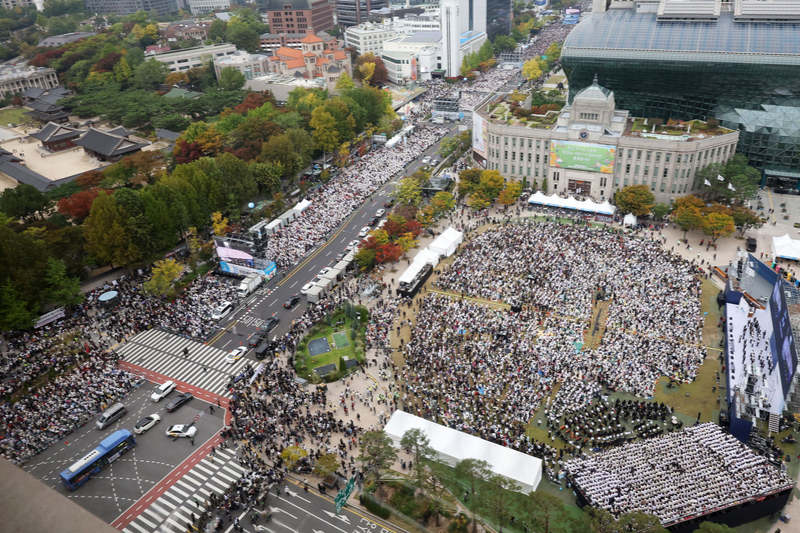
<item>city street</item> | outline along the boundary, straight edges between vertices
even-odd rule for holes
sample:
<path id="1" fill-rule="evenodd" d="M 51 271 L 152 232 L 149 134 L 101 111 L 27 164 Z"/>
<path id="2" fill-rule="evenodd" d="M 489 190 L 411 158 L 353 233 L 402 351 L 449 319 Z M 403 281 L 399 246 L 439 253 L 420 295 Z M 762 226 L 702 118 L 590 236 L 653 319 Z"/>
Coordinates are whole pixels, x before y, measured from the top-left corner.
<path id="1" fill-rule="evenodd" d="M 292 296 L 299 293 L 300 289 L 317 275 L 322 268 L 335 264 L 337 255 L 343 252 L 350 241 L 359 239 L 358 234 L 361 228 L 369 225 L 377 210 L 384 208 L 384 203 L 391 199 L 396 184 L 403 177 L 399 175 L 379 189 L 360 207 L 352 213 L 326 243 L 312 252 L 297 266 L 288 273 L 282 273 L 251 296 L 220 324 L 224 328 L 207 343 L 227 351 L 246 343 L 249 336 L 256 332 L 269 316 L 276 316 L 281 322 L 269 333 L 269 337 L 282 335 L 289 330 L 292 320 L 302 315 L 307 305 L 304 296 L 293 309 L 285 310 L 282 304 Z M 419 155 L 417 159 L 408 165 L 405 170 L 405 175 L 411 175 L 423 166 L 422 159 L 427 155 L 438 158 L 439 142 Z M 449 136 L 457 132 L 458 124 L 451 124 Z"/>
<path id="2" fill-rule="evenodd" d="M 141 387 L 128 395 L 124 402 L 128 411 L 122 418 L 102 431 L 95 428 L 95 418 L 72 434 L 37 457 L 35 461 L 26 465 L 25 470 L 99 517 L 109 522 L 136 502 L 165 476 L 183 462 L 207 440 L 216 434 L 222 426 L 224 410 L 215 410 L 214 414 L 209 413 L 208 404 L 195 398 L 173 413 L 166 413 L 165 406 L 177 393 L 173 392 L 159 403 L 153 403 L 150 398 L 155 385 L 145 381 Z M 92 450 L 106 437 L 118 429 L 132 429 L 141 418 L 154 413 L 161 417 L 161 421 L 143 435 L 135 435 L 137 445 L 74 491 L 68 491 L 61 483 L 59 474 L 69 466 Z M 195 425 L 198 429 L 194 445 L 189 439 L 183 438 L 174 440 L 163 434 L 171 424 L 189 424 L 196 419 Z"/>

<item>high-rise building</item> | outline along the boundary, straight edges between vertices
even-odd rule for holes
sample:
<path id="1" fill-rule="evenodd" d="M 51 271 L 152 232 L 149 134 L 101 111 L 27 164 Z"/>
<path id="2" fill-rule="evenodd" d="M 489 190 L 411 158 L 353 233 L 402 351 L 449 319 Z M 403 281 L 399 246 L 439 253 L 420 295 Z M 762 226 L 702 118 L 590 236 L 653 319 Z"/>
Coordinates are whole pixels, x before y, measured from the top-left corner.
<path id="1" fill-rule="evenodd" d="M 267 13 L 269 27 L 272 34 L 319 32 L 330 29 L 334 26 L 333 17 L 333 9 L 327 0 L 268 0 L 264 8 Z"/>
<path id="2" fill-rule="evenodd" d="M 342 26 L 350 26 L 359 24 L 368 20 L 368 13 L 372 11 L 387 8 L 388 4 L 388 0 L 335 0 L 336 9 L 337 23 Z"/>
<path id="3" fill-rule="evenodd" d="M 478 50 L 486 39 L 486 0 L 442 0 L 440 4 L 442 35 L 442 66 L 448 77 L 459 76 L 464 55 Z"/>
<path id="4" fill-rule="evenodd" d="M 584 18 L 567 37 L 562 50 L 561 62 L 568 77 L 572 95 L 591 84 L 595 73 L 603 85 L 614 91 L 618 104 L 636 115 L 662 119 L 717 118 L 723 126 L 740 131 L 738 150 L 763 171 L 767 184 L 797 187 L 800 183 L 800 23 L 800 3 L 783 0 L 737 0 L 729 2 L 714 0 L 691 2 L 672 0 L 605 1 L 595 0 L 592 14 Z"/>
<path id="5" fill-rule="evenodd" d="M 171 0 L 85 0 L 86 9 L 91 13 L 104 14 L 115 14 L 122 15 L 134 13 L 141 11 L 154 12 L 161 15 L 177 11 L 177 6 L 175 2 Z"/>
<path id="6" fill-rule="evenodd" d="M 487 7 L 486 20 L 488 38 L 493 39 L 499 35 L 505 35 L 510 34 L 512 25 L 513 13 L 512 4 L 512 0 L 486 0 Z"/>

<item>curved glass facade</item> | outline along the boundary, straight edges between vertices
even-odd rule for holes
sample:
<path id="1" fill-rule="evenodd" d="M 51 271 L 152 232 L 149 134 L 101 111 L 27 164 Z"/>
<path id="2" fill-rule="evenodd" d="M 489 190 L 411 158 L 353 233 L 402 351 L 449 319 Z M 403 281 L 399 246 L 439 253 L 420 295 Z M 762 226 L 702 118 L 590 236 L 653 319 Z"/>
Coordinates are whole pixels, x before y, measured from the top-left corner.
<path id="1" fill-rule="evenodd" d="M 592 83 L 593 76 L 597 74 L 602 85 L 614 91 L 618 105 L 635 115 L 679 119 L 716 117 L 726 127 L 740 130 L 738 150 L 746 155 L 753 166 L 778 170 L 800 170 L 800 24 L 744 23 L 734 22 L 730 14 L 723 14 L 717 22 L 657 22 L 654 14 L 636 13 L 632 10 L 613 10 L 589 17 L 569 35 L 563 48 L 561 61 L 569 80 L 571 95 Z"/>

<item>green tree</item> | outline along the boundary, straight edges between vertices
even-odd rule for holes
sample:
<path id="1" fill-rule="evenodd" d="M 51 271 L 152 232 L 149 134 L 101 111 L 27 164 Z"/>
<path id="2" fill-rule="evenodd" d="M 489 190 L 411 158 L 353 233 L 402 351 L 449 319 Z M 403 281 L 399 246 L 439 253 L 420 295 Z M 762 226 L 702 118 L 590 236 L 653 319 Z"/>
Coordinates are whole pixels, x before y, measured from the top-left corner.
<path id="1" fill-rule="evenodd" d="M 339 143 L 339 135 L 333 115 L 320 106 L 313 110 L 309 124 L 313 129 L 312 136 L 317 147 L 323 151 L 324 155 L 334 150 Z"/>
<path id="2" fill-rule="evenodd" d="M 695 230 L 702 226 L 703 217 L 698 208 L 690 205 L 685 206 L 680 206 L 673 212 L 672 219 L 684 232 L 684 239 L 686 236 L 686 232 Z"/>
<path id="3" fill-rule="evenodd" d="M 43 213 L 50 204 L 49 200 L 39 191 L 34 187 L 28 184 L 20 183 L 15 187 L 5 189 L 0 196 L 0 211 L 13 218 L 28 218 L 38 213 L 40 218 L 43 218 Z"/>
<path id="4" fill-rule="evenodd" d="M 360 454 L 358 458 L 365 471 L 367 479 L 379 482 L 382 472 L 386 470 L 393 464 L 397 457 L 397 453 L 392 445 L 392 441 L 384 431 L 367 431 L 362 436 L 360 440 Z"/>
<path id="5" fill-rule="evenodd" d="M 224 41 L 227 27 L 227 23 L 220 19 L 215 19 L 209 28 L 208 32 L 208 36 L 209 40 L 216 42 L 220 42 Z"/>
<path id="6" fill-rule="evenodd" d="M 394 192 L 394 196 L 401 205 L 412 205 L 416 206 L 420 203 L 422 196 L 422 190 L 419 181 L 413 177 L 407 177 L 400 180 L 400 181 Z"/>
<path id="7" fill-rule="evenodd" d="M 711 212 L 702 217 L 702 228 L 704 232 L 712 237 L 712 241 L 715 242 L 719 238 L 731 235 L 735 230 L 734 220 L 732 216 L 723 213 Z"/>
<path id="8" fill-rule="evenodd" d="M 413 428 L 408 430 L 404 433 L 400 443 L 402 447 L 411 453 L 414 459 L 414 463 L 413 467 L 417 489 L 422 489 L 424 485 L 427 472 L 425 462 L 434 456 L 434 451 L 430 445 L 430 441 L 426 434 L 421 430 L 417 428 Z"/>
<path id="9" fill-rule="evenodd" d="M 82 302 L 84 297 L 80 289 L 80 279 L 73 277 L 68 277 L 65 264 L 62 260 L 51 257 L 49 257 L 47 263 L 47 267 L 44 281 L 46 286 L 45 296 L 48 301 L 57 305 L 64 306 L 73 306 Z"/>
<path id="10" fill-rule="evenodd" d="M 256 28 L 249 24 L 240 20 L 233 18 L 227 25 L 225 33 L 226 41 L 236 45 L 238 49 L 242 49 L 251 52 L 257 52 L 260 44 L 260 37 Z"/>
<path id="11" fill-rule="evenodd" d="M 478 494 L 478 507 L 492 519 L 499 527 L 499 531 L 501 532 L 511 516 L 507 492 L 516 490 L 517 486 L 514 481 L 504 476 L 497 474 L 493 474 L 486 480 L 487 488 Z"/>
<path id="12" fill-rule="evenodd" d="M 376 249 L 371 249 L 362 248 L 355 254 L 354 259 L 359 266 L 361 271 L 367 271 L 373 268 L 375 263 L 376 257 Z"/>
<path id="13" fill-rule="evenodd" d="M 588 531 L 588 523 L 575 518 L 568 510 L 561 500 L 555 496 L 545 492 L 531 491 L 524 506 L 520 520 L 529 530 L 544 533 L 567 533 Z"/>
<path id="14" fill-rule="evenodd" d="M 164 81 L 168 72 L 166 65 L 154 59 L 150 59 L 137 66 L 134 72 L 134 82 L 137 87 L 143 89 L 155 89 Z"/>
<path id="15" fill-rule="evenodd" d="M 498 52 L 509 52 L 513 51 L 516 47 L 516 42 L 511 36 L 507 35 L 498 35 L 495 39 L 493 43 L 493 49 Z"/>
<path id="16" fill-rule="evenodd" d="M 459 175 L 458 190 L 458 194 L 462 197 L 469 195 L 472 191 L 476 189 L 480 181 L 481 174 L 481 170 L 477 168 L 471 168 L 460 171 Z"/>
<path id="17" fill-rule="evenodd" d="M 162 297 L 167 296 L 170 292 L 175 281 L 181 276 L 183 270 L 183 266 L 172 258 L 168 259 L 156 261 L 152 270 L 151 278 L 143 284 L 145 291 L 149 294 Z"/>
<path id="18" fill-rule="evenodd" d="M 454 468 L 454 472 L 457 478 L 466 479 L 470 487 L 469 497 L 475 500 L 481 501 L 476 489 L 491 476 L 491 469 L 489 463 L 483 460 L 469 458 L 458 462 Z M 473 533 L 477 530 L 477 522 L 473 511 Z"/>
<path id="19" fill-rule="evenodd" d="M 281 178 L 285 171 L 283 165 L 279 162 L 273 162 L 265 163 L 253 162 L 250 166 L 250 171 L 259 187 L 260 190 L 265 193 L 273 193 L 280 190 Z"/>
<path id="20" fill-rule="evenodd" d="M 509 181 L 503 190 L 501 190 L 498 197 L 498 201 L 502 204 L 508 206 L 516 202 L 520 195 L 523 187 L 519 181 Z"/>
<path id="21" fill-rule="evenodd" d="M 748 208 L 741 206 L 736 206 L 731 211 L 731 215 L 733 218 L 735 226 L 739 229 L 740 236 L 743 236 L 747 230 L 753 227 L 759 227 L 763 224 L 764 220 L 754 212 Z"/>
<path id="22" fill-rule="evenodd" d="M 136 249 L 126 228 L 115 199 L 111 194 L 101 192 L 94 201 L 89 215 L 84 222 L 84 230 L 86 238 L 86 249 L 100 264 L 106 264 L 126 266 L 139 257 L 139 253 Z"/>
<path id="23" fill-rule="evenodd" d="M 227 91 L 240 90 L 244 85 L 246 80 L 244 75 L 238 70 L 232 67 L 226 67 L 221 70 L 218 84 L 221 90 Z"/>
<path id="24" fill-rule="evenodd" d="M 340 465 L 339 459 L 337 455 L 333 453 L 328 453 L 320 456 L 315 462 L 313 470 L 314 474 L 325 480 L 324 479 L 332 475 L 336 472 Z"/>
<path id="25" fill-rule="evenodd" d="M 523 76 L 528 80 L 532 80 L 539 79 L 543 73 L 538 58 L 534 58 L 527 61 L 523 64 L 522 71 Z"/>
<path id="26" fill-rule="evenodd" d="M 670 205 L 665 203 L 655 203 L 652 209 L 652 214 L 655 220 L 659 221 L 665 219 L 666 215 L 670 213 L 671 209 L 672 209 Z"/>
<path id="27" fill-rule="evenodd" d="M 443 213 L 452 209 L 455 205 L 455 200 L 451 192 L 445 191 L 440 191 L 435 193 L 430 202 L 434 210 L 434 215 L 438 216 Z"/>
<path id="28" fill-rule="evenodd" d="M 33 325 L 34 315 L 27 307 L 25 301 L 22 297 L 16 290 L 10 280 L 6 280 L 0 287 L 0 330 L 5 331 L 22 330 L 30 328 Z"/>
<path id="29" fill-rule="evenodd" d="M 505 183 L 504 179 L 498 170 L 485 170 L 481 172 L 479 187 L 485 196 L 490 202 L 495 200 L 503 188 Z"/>
<path id="30" fill-rule="evenodd" d="M 631 213 L 637 216 L 644 216 L 649 215 L 651 210 L 655 204 L 654 200 L 654 196 L 647 185 L 639 184 L 624 187 L 616 192 L 614 198 L 616 204 L 621 213 Z"/>
<path id="31" fill-rule="evenodd" d="M 118 83 L 124 83 L 128 81 L 133 74 L 133 72 L 127 61 L 125 56 L 122 56 L 117 63 L 113 66 L 114 78 Z"/>
<path id="32" fill-rule="evenodd" d="M 290 446 L 283 449 L 280 455 L 288 470 L 292 471 L 299 461 L 308 456 L 308 452 L 299 446 Z"/>
<path id="33" fill-rule="evenodd" d="M 352 78 L 350 76 L 345 70 L 340 76 L 335 86 L 337 91 L 345 91 L 350 90 L 356 88 Z"/>

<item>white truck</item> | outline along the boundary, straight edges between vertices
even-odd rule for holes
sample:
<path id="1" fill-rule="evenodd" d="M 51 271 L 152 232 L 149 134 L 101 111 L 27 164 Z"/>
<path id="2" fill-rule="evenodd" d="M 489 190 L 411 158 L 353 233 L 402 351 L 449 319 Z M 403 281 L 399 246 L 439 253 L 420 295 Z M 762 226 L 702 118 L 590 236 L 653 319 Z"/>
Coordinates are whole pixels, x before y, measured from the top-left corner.
<path id="1" fill-rule="evenodd" d="M 238 288 L 238 296 L 241 298 L 247 297 L 251 294 L 259 287 L 263 280 L 262 276 L 254 275 L 247 275 L 241 282 Z"/>

